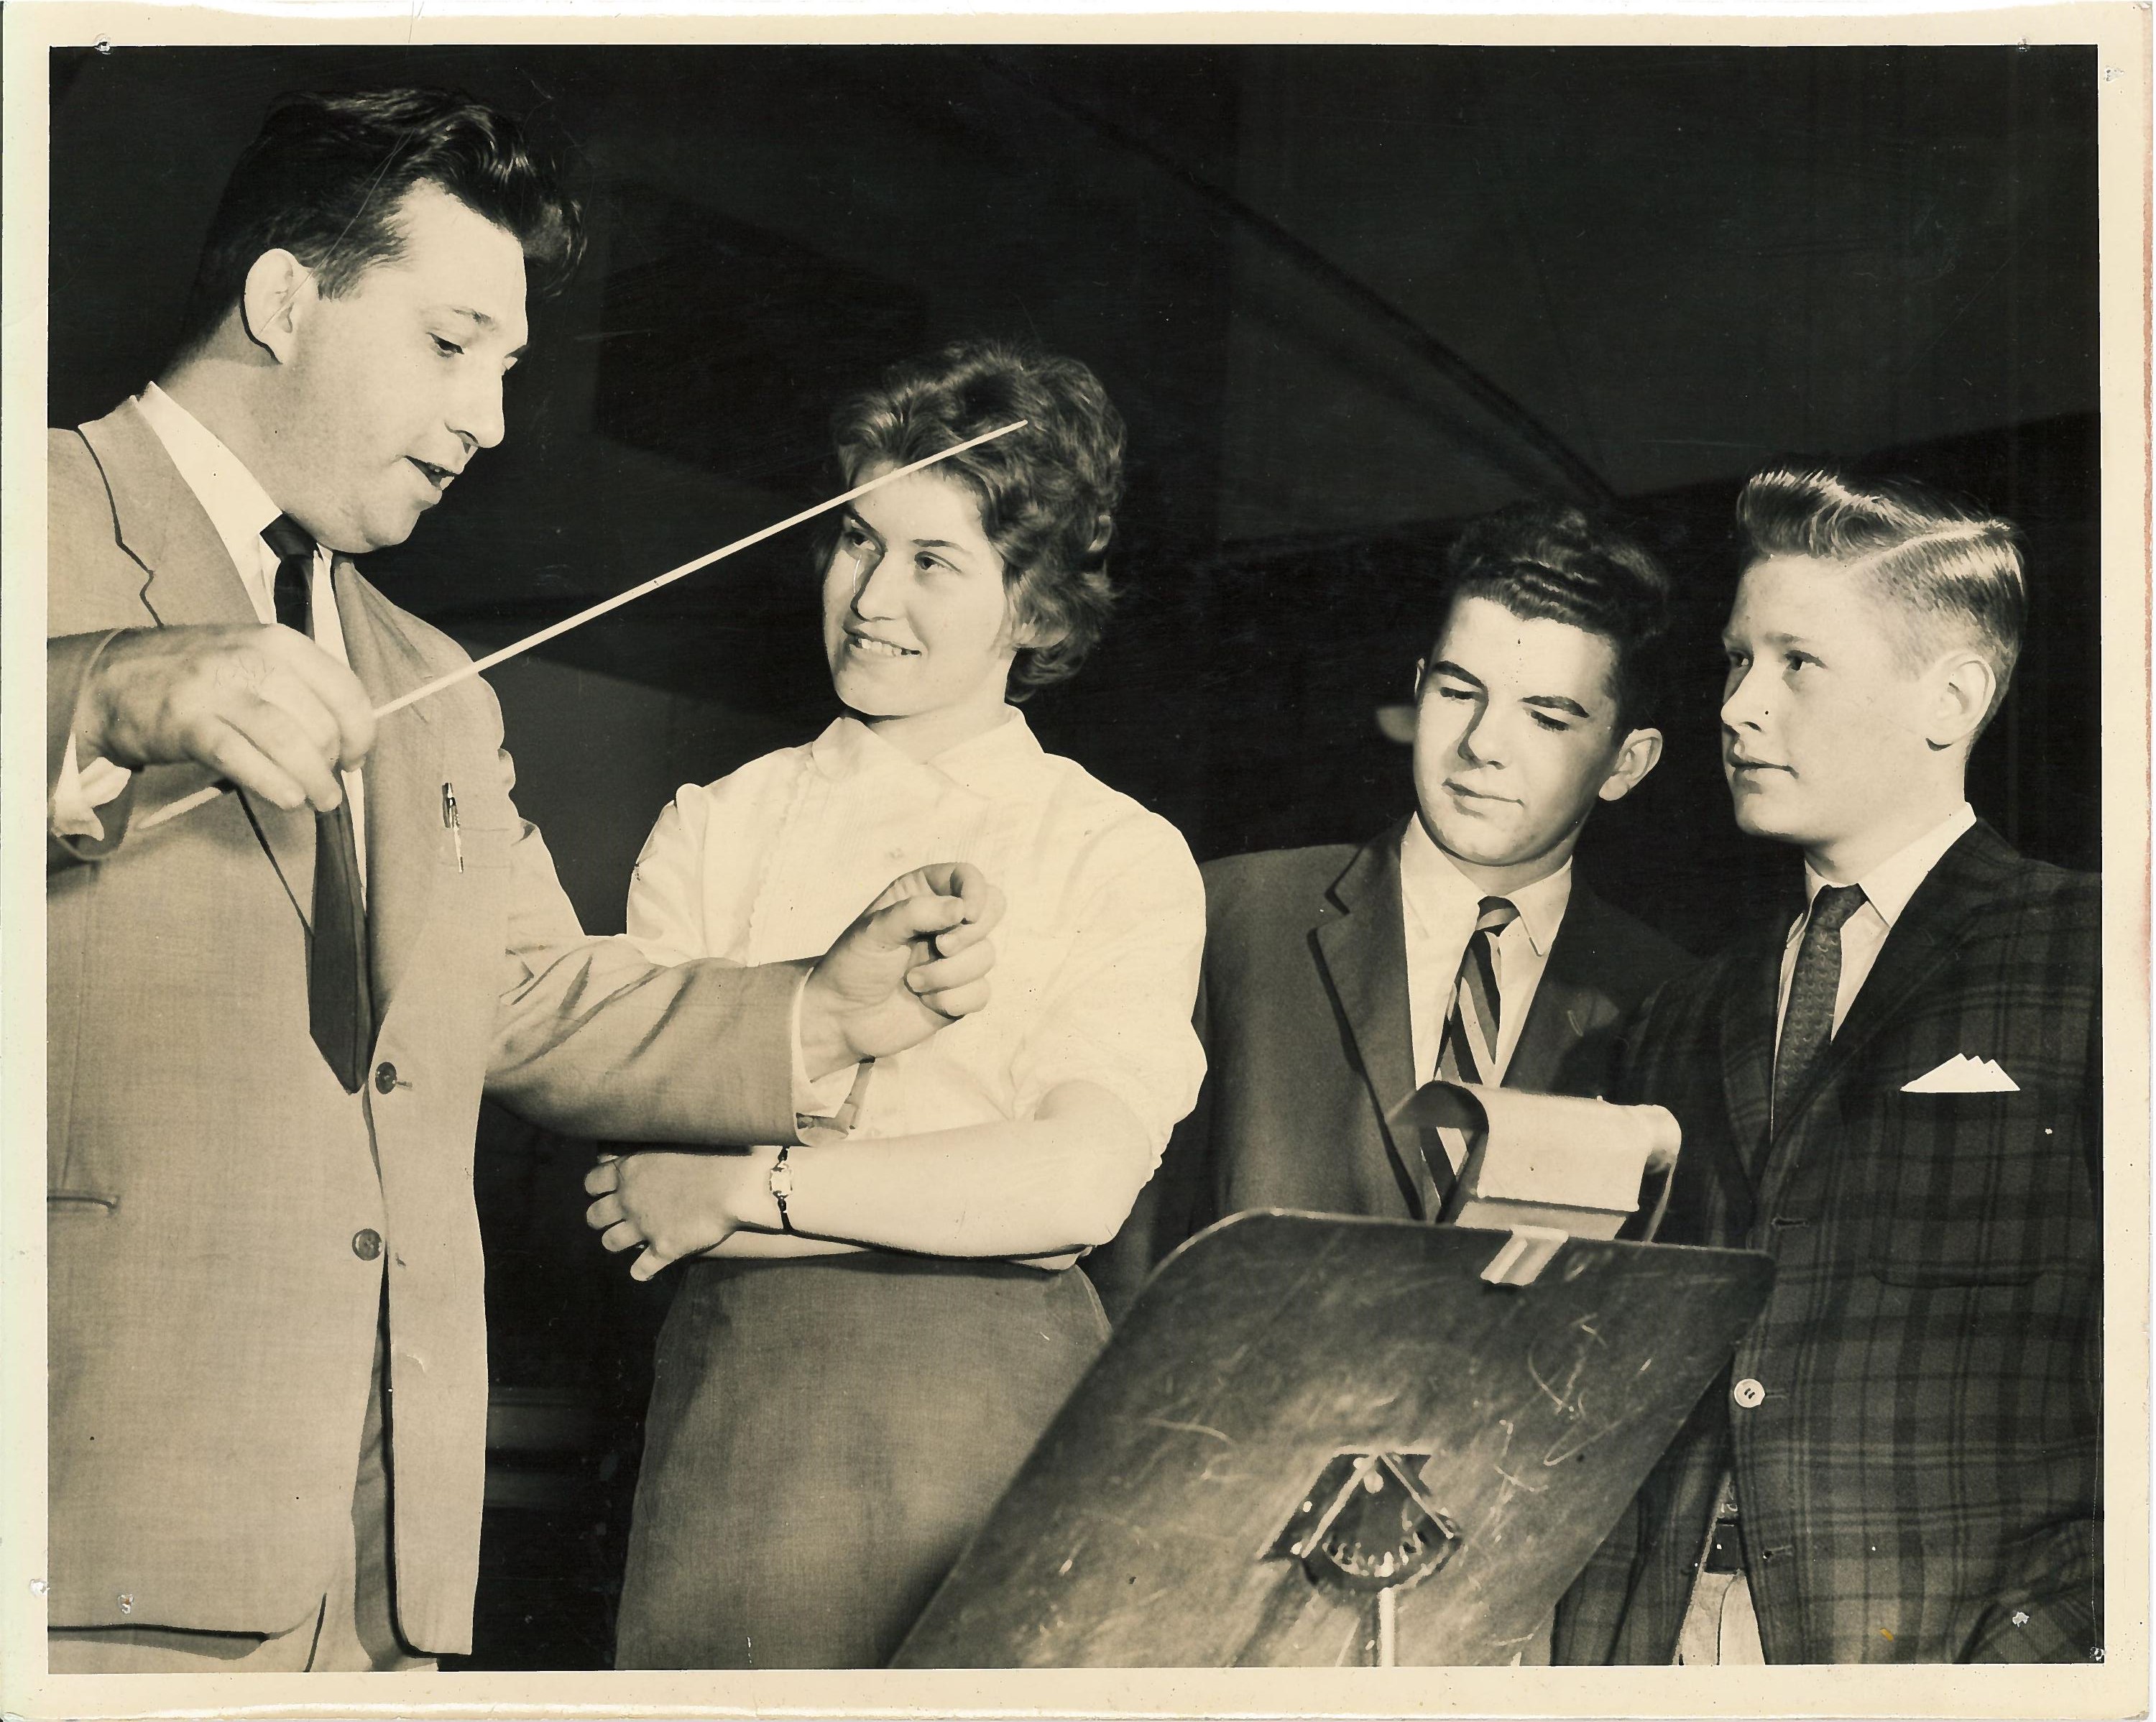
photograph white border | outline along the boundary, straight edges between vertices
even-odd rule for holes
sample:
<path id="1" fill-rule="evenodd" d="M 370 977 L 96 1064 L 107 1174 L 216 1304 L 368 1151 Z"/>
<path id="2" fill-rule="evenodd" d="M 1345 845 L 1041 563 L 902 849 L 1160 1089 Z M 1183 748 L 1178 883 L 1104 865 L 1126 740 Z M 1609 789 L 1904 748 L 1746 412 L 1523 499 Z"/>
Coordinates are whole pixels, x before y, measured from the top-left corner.
<path id="1" fill-rule="evenodd" d="M 1989 8 L 1671 5 L 1651 13 L 1620 4 L 1378 11 L 1075 10 L 1020 2 L 996 13 L 824 4 L 776 14 L 741 5 L 607 5 L 576 0 L 547 8 L 437 0 L 402 7 L 308 3 L 240 8 L 19 0 L 4 8 L 4 347 L 0 347 L 0 1092 L 10 1152 L 0 1158 L 0 1706 L 30 1716 L 2128 1715 L 2148 1709 L 2148 1313 L 2149 1308 L 2149 270 L 2150 10 L 2132 3 Z M 2104 69 L 2099 96 L 2102 257 L 2107 1662 L 2081 1669 L 1856 1666 L 1767 1669 L 1068 1670 L 1053 1673 L 443 1673 L 421 1676 L 49 1677 L 44 1674 L 45 1288 L 39 1159 L 29 1145 L 44 1133 L 44 903 L 30 856 L 41 849 L 49 48 L 112 44 L 930 42 L 1790 44 L 2093 43 Z"/>

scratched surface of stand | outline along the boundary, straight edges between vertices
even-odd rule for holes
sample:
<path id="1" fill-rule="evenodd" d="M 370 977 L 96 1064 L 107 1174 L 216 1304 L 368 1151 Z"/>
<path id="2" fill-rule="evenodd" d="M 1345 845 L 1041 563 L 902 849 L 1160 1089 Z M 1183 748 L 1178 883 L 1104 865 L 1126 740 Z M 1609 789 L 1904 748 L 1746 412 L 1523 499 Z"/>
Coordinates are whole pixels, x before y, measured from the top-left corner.
<path id="1" fill-rule="evenodd" d="M 1528 1288 L 1490 1287 L 1478 1277 L 1506 1235 L 1407 1222 L 1265 1212 L 1235 1216 L 1199 1236 L 1164 1263 L 904 1643 L 896 1667 L 1324 1666 L 1364 1661 L 1370 1617 L 1364 1601 L 1325 1588 L 1275 1547 L 1340 1453 L 1425 1454 L 1421 1492 L 1457 1537 L 1442 1565 L 1398 1596 L 1398 1661 L 1414 1665 L 1503 1663 L 1536 1634 L 1763 1303 L 1772 1265 L 1760 1254 L 1573 1239 Z"/>

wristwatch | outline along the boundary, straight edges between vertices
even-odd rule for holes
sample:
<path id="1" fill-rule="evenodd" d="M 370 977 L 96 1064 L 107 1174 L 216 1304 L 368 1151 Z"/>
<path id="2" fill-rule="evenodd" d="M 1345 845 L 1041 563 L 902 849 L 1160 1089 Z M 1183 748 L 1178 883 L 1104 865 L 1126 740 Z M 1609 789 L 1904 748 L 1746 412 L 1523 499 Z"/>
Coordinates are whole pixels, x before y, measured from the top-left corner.
<path id="1" fill-rule="evenodd" d="M 790 1147 L 781 1145 L 769 1174 L 768 1189 L 777 1207 L 783 1231 L 789 1235 L 795 1232 L 788 1211 L 788 1200 L 794 1190 L 793 1174 L 788 1160 Z"/>

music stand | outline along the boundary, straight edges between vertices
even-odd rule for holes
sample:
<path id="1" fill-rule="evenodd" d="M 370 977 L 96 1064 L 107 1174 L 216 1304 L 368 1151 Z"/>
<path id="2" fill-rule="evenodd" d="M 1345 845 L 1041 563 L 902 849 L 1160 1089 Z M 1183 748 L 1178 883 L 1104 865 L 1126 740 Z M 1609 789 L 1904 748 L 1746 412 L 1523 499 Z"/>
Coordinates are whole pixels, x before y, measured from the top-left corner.
<path id="1" fill-rule="evenodd" d="M 1303 1666 L 1507 1663 L 1536 1635 L 1763 1305 L 1774 1269 L 1762 1253 L 1591 1240 L 1543 1240 L 1529 1283 L 1491 1283 L 1485 1270 L 1523 1254 L 1508 1233 L 1401 1221 L 1268 1211 L 1235 1215 L 1199 1234 L 1164 1262 L 900 1648 L 893 1667 Z"/>

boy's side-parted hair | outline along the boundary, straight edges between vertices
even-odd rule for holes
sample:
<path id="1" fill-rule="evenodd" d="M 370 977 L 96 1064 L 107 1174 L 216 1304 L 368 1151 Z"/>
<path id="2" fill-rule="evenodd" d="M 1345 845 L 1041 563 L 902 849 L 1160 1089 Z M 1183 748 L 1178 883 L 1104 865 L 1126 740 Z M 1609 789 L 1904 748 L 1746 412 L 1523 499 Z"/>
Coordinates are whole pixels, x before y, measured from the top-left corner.
<path id="1" fill-rule="evenodd" d="M 833 419 L 833 442 L 848 486 L 860 482 L 871 465 L 906 465 L 1018 419 L 1026 427 L 952 458 L 931 470 L 964 485 L 979 505 L 983 532 L 1002 558 L 1014 617 L 1042 642 L 1018 650 L 1013 668 L 1014 699 L 1072 676 L 1103 631 L 1115 594 L 1105 568 L 1121 486 L 1125 424 L 1096 375 L 1082 362 L 995 341 L 973 338 L 894 367 L 873 387 L 844 404 Z"/>
<path id="2" fill-rule="evenodd" d="M 202 348 L 240 298 L 249 270 L 267 250 L 286 249 L 312 271 L 325 298 L 347 293 L 368 267 L 400 256 L 405 238 L 395 217 L 402 201 L 416 185 L 432 185 L 516 237 L 524 251 L 536 297 L 558 288 L 581 258 L 583 238 L 578 207 L 561 189 L 552 167 L 534 157 L 517 122 L 463 94 L 407 87 L 343 95 L 297 93 L 279 97 L 265 116 L 260 132 L 236 163 L 211 224 L 182 319 L 177 352 L 182 358 Z"/>
<path id="3" fill-rule="evenodd" d="M 1998 684 L 1983 722 L 1987 725 L 2003 699 L 2020 653 L 2028 602 L 2020 533 L 2013 525 L 1908 481 L 1856 479 L 1832 468 L 1791 464 L 1767 469 L 1749 478 L 1737 500 L 1737 520 L 1749 542 L 1751 562 L 1783 555 L 1817 558 L 1861 568 L 1908 619 L 1902 649 L 1912 666 L 1938 647 L 1943 632 L 1974 644 L 1993 666 Z"/>
<path id="4" fill-rule="evenodd" d="M 1608 639 L 1614 650 L 1617 734 L 1656 724 L 1671 623 L 1671 584 L 1660 562 L 1630 538 L 1569 503 L 1532 500 L 1512 504 L 1468 522 L 1446 555 L 1447 610 L 1462 597 L 1484 597 L 1523 619 L 1558 620 Z"/>

